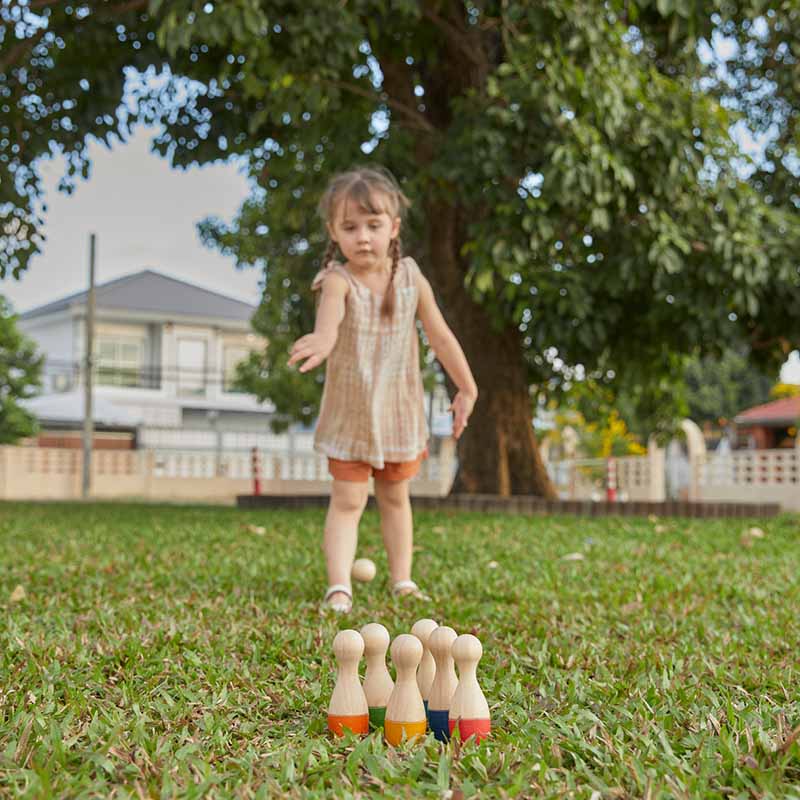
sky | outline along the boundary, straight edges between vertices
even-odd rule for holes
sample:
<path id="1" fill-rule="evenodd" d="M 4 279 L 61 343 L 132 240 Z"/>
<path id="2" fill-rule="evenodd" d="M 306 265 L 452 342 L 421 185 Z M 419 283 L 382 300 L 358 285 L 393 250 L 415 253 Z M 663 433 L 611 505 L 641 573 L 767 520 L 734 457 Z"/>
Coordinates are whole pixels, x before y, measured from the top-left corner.
<path id="1" fill-rule="evenodd" d="M 72 196 L 57 191 L 57 184 L 65 170 L 62 158 L 43 163 L 42 170 L 47 209 L 43 231 L 47 238 L 40 254 L 34 257 L 19 282 L 10 277 L 0 281 L 0 290 L 19 313 L 88 287 L 89 233 L 96 233 L 96 284 L 149 268 L 256 305 L 259 303 L 261 274 L 256 269 L 236 270 L 234 260 L 202 245 L 196 226 L 205 216 L 216 216 L 230 222 L 248 193 L 247 179 L 232 164 L 215 164 L 183 170 L 172 169 L 166 160 L 148 150 L 155 131 L 139 127 L 126 143 L 119 143 L 111 150 L 93 141 L 89 148 L 93 168 L 88 181 L 79 181 Z"/>
<path id="2" fill-rule="evenodd" d="M 85 289 L 88 282 L 89 233 L 97 234 L 96 280 L 98 284 L 144 269 L 151 269 L 256 305 L 259 301 L 261 273 L 256 269 L 236 270 L 234 260 L 202 245 L 196 225 L 207 216 L 217 216 L 226 221 L 232 220 L 248 193 L 248 181 L 234 164 L 214 164 L 182 170 L 172 169 L 166 160 L 149 151 L 154 129 L 138 128 L 126 143 L 118 143 L 110 150 L 101 144 L 90 144 L 92 169 L 89 180 L 79 182 L 72 196 L 57 192 L 57 184 L 65 169 L 61 158 L 42 164 L 47 209 L 44 231 L 47 238 L 42 253 L 34 257 L 20 281 L 10 277 L 0 281 L 0 289 L 18 313 Z M 781 380 L 800 384 L 800 356 L 795 351 L 782 370 Z"/>

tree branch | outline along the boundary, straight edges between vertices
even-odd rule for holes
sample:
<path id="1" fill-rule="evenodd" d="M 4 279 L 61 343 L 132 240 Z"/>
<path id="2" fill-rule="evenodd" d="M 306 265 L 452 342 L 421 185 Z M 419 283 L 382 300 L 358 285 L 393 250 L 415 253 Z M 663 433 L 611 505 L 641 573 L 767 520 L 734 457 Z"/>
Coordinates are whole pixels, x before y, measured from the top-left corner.
<path id="1" fill-rule="evenodd" d="M 107 8 L 97 9 L 92 9 L 95 14 L 102 10 L 113 15 L 141 8 L 146 8 L 148 5 L 148 0 L 131 0 L 120 5 Z M 30 10 L 35 10 L 63 4 L 63 0 L 31 0 L 27 7 Z"/>
<path id="2" fill-rule="evenodd" d="M 390 97 L 386 101 L 387 105 L 401 112 L 416 123 L 413 127 L 419 130 L 423 130 L 429 133 L 433 133 L 437 130 L 424 115 L 419 111 L 396 99 Z M 371 91 L 360 86 L 343 81 L 322 79 L 320 84 L 352 93 L 369 99 L 380 100 L 376 91 Z"/>
<path id="3" fill-rule="evenodd" d="M 37 31 L 35 35 L 21 41 L 11 47 L 6 57 L 0 61 L 0 72 L 4 72 L 8 67 L 12 66 L 24 55 L 35 47 L 47 31 L 47 28 L 42 28 Z"/>
<path id="4" fill-rule="evenodd" d="M 9 67 L 14 65 L 22 56 L 31 51 L 48 31 L 49 27 L 42 27 L 32 36 L 19 42 L 10 49 L 7 56 L 0 60 L 0 72 L 4 72 Z M 148 0 L 129 0 L 129 2 L 103 9 L 103 13 L 110 14 L 113 18 L 117 15 L 144 8 L 148 6 Z M 33 10 L 59 5 L 62 0 L 32 0 L 26 8 Z"/>
<path id="5" fill-rule="evenodd" d="M 427 19 L 440 29 L 464 56 L 483 72 L 486 72 L 486 59 L 481 57 L 481 50 L 471 45 L 464 31 L 460 30 L 455 24 L 437 14 L 429 7 L 425 6 L 422 11 L 423 18 Z"/>
<path id="6" fill-rule="evenodd" d="M 148 0 L 130 0 L 130 1 L 121 5 L 109 8 L 108 10 L 113 15 L 124 13 L 142 8 L 147 8 L 148 4 Z"/>

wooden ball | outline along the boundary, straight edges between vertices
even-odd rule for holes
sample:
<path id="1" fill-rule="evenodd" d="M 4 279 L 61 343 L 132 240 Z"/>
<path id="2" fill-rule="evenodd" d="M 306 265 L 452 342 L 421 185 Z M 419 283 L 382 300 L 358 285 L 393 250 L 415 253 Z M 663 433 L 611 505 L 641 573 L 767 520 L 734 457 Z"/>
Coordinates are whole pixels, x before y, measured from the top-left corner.
<path id="1" fill-rule="evenodd" d="M 374 579 L 376 572 L 376 567 L 373 561 L 367 558 L 359 558 L 354 561 L 351 573 L 353 579 L 362 582 L 368 582 Z"/>

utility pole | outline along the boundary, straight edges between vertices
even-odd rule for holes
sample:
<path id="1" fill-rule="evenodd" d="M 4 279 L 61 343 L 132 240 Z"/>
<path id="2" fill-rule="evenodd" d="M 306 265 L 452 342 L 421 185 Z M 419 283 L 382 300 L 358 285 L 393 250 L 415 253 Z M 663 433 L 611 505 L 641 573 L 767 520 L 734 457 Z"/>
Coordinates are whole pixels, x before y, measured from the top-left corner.
<path id="1" fill-rule="evenodd" d="M 93 438 L 93 350 L 95 303 L 95 246 L 96 236 L 92 232 L 90 239 L 89 288 L 86 306 L 86 324 L 85 347 L 84 376 L 85 397 L 84 404 L 82 495 L 83 499 L 88 499 L 91 485 L 91 461 Z"/>

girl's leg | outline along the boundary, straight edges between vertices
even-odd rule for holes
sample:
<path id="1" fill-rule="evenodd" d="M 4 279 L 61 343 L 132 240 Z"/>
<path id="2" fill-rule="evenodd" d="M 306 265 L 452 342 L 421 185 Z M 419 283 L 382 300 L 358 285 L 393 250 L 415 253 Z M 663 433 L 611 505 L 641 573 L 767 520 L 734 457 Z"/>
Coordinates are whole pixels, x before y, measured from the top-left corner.
<path id="1" fill-rule="evenodd" d="M 387 555 L 392 584 L 410 579 L 412 566 L 413 532 L 412 513 L 409 492 L 409 480 L 395 481 L 375 480 L 375 494 L 380 514 L 383 539 Z"/>
<path id="2" fill-rule="evenodd" d="M 351 585 L 351 570 L 356 551 L 359 521 L 366 504 L 368 493 L 368 483 L 360 482 L 333 480 L 331 496 L 324 529 L 323 549 L 325 554 L 329 587 L 335 584 Z M 343 602 L 348 598 L 343 593 L 337 592 L 328 599 L 332 603 Z"/>

